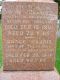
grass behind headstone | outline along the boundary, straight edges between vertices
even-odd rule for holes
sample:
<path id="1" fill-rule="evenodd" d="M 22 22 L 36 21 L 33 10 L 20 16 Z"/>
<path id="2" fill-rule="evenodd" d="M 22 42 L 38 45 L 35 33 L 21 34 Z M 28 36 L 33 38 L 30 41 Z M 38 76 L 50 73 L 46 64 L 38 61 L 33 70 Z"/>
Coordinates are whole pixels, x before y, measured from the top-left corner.
<path id="1" fill-rule="evenodd" d="M 60 37 L 57 41 L 57 45 L 56 48 L 57 46 L 56 53 L 56 67 L 60 74 Z"/>

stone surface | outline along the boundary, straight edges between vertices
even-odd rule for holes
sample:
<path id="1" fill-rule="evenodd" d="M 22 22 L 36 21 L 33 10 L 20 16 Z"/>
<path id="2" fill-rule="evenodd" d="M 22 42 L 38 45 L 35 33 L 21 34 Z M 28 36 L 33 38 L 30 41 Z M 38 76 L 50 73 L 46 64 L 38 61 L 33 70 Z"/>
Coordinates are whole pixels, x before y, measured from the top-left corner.
<path id="1" fill-rule="evenodd" d="M 54 68 L 55 60 L 56 44 L 56 36 L 57 20 L 57 11 L 58 13 L 57 3 L 54 3 L 50 2 L 52 3 L 47 2 L 49 3 L 43 2 L 4 2 L 3 5 L 2 15 L 3 31 L 3 54 L 4 58 L 3 62 L 4 66 L 4 70 L 53 70 Z"/>
<path id="2" fill-rule="evenodd" d="M 28 2 L 26 1 L 31 2 L 29 1 L 33 2 L 37 1 L 38 2 L 55 2 L 52 0 L 3 0 L 6 1 L 11 1 L 9 2 L 14 1 L 21 1 L 19 2 L 24 1 L 25 1 Z"/>
<path id="3" fill-rule="evenodd" d="M 14 72 L 16 71 L 12 71 L 8 72 L 10 71 L 4 72 L 5 71 L 1 72 L 0 73 L 0 80 L 59 80 L 59 76 L 57 72 L 55 71 L 20 71 Z"/>

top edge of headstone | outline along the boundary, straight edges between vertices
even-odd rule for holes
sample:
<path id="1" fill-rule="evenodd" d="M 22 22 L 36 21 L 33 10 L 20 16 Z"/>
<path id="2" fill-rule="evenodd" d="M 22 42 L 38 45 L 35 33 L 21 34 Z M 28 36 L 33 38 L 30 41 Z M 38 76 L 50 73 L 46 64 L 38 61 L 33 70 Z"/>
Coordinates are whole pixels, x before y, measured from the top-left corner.
<path id="1" fill-rule="evenodd" d="M 2 2 L 38 2 L 49 3 L 57 3 L 52 0 L 6 0 Z"/>

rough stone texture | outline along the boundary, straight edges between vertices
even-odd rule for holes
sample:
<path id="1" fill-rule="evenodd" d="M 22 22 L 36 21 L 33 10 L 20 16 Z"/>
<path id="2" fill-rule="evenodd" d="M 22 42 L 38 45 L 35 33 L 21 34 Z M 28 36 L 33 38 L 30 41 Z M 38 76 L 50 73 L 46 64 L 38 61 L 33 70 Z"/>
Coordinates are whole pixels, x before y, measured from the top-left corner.
<path id="1" fill-rule="evenodd" d="M 53 3 L 53 0 L 3 0 L 6 1 L 11 1 L 9 2 L 14 1 L 21 1 L 19 2 L 24 1 L 26 1 L 31 2 L 29 1 L 33 2 L 38 1 L 39 2 L 43 1 L 41 2 L 51 2 L 52 1 Z"/>
<path id="2" fill-rule="evenodd" d="M 3 62 L 4 66 L 4 70 L 53 70 L 54 68 L 55 60 L 56 44 L 56 34 L 57 18 L 57 11 L 58 13 L 57 3 L 49 2 L 48 3 L 44 2 L 4 2 L 3 5 L 2 15 L 3 29 L 3 54 L 4 58 Z"/>
<path id="3" fill-rule="evenodd" d="M 12 72 L 6 71 L 8 72 L 0 72 L 0 80 L 59 80 L 59 76 L 57 72 L 55 71 L 16 71 L 18 72 L 12 71 L 14 72 L 10 71 Z"/>

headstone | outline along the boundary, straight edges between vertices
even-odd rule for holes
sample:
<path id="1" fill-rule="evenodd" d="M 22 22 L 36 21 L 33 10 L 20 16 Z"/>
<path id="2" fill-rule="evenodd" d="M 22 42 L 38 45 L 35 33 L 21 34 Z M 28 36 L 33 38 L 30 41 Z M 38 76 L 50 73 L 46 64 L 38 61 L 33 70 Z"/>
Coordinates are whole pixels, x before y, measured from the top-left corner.
<path id="1" fill-rule="evenodd" d="M 23 1 L 19 2 L 21 1 L 11 2 L 4 2 L 3 5 L 2 15 L 3 31 L 3 67 L 4 65 L 3 69 L 6 70 L 52 70 L 54 69 L 55 61 L 56 45 L 56 36 L 57 20 L 57 11 L 58 13 L 57 3 L 53 2 L 54 1 L 44 2 L 41 1 L 37 2 L 27 2 L 23 0 Z"/>

